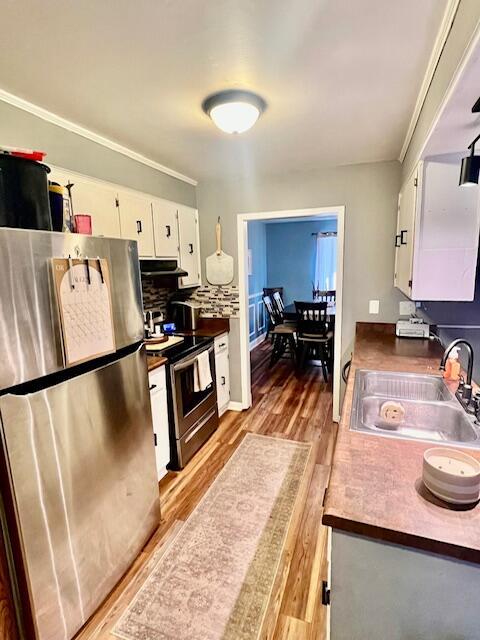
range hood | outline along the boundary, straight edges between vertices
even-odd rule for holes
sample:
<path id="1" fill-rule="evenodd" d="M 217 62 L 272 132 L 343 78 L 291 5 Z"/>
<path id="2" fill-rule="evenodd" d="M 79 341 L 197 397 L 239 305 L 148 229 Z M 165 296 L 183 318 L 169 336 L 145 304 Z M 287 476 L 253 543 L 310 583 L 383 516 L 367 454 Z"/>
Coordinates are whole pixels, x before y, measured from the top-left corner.
<path id="1" fill-rule="evenodd" d="M 158 277 L 171 276 L 179 278 L 187 276 L 188 274 L 185 270 L 180 268 L 176 260 L 140 260 L 140 268 L 142 275 L 150 277 Z"/>

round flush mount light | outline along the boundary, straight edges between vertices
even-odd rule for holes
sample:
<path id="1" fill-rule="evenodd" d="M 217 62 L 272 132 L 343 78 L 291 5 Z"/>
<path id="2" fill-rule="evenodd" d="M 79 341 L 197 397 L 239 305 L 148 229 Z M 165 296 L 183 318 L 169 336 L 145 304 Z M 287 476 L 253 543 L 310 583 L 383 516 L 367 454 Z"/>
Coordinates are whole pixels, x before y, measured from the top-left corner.
<path id="1" fill-rule="evenodd" d="M 218 128 L 227 133 L 243 133 L 253 126 L 267 106 L 265 100 L 255 93 L 243 90 L 227 90 L 213 94 L 206 98 L 202 104 L 203 110 L 212 120 Z"/>

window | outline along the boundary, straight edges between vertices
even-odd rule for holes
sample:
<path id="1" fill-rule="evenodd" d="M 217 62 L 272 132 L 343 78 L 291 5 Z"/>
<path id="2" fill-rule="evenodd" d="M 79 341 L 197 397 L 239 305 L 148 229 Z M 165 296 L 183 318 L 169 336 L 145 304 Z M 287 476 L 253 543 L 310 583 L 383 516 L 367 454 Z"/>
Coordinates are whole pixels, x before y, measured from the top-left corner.
<path id="1" fill-rule="evenodd" d="M 320 291 L 336 290 L 336 275 L 337 253 L 337 236 L 336 232 L 317 233 L 316 244 L 315 273 L 314 285 Z"/>

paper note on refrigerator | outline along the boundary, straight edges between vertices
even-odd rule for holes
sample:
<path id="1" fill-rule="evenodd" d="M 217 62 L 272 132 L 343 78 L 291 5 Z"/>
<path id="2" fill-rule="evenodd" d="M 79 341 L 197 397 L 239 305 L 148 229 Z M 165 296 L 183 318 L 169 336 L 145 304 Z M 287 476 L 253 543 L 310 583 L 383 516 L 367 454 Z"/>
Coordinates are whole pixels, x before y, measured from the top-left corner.
<path id="1" fill-rule="evenodd" d="M 77 364 L 115 351 L 115 342 L 108 263 L 104 258 L 96 260 L 53 258 L 53 267 L 56 295 L 60 314 L 65 360 L 67 365 Z"/>

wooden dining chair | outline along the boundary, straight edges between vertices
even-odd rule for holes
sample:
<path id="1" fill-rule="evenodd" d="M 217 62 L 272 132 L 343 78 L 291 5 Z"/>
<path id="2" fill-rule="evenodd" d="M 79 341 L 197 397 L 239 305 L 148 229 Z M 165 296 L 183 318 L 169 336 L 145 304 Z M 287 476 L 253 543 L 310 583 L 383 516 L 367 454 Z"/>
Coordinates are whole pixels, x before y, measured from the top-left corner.
<path id="1" fill-rule="evenodd" d="M 271 323 L 272 328 L 271 333 L 273 340 L 273 346 L 269 366 L 272 367 L 286 352 L 295 362 L 297 354 L 295 333 L 296 335 L 296 326 L 283 323 L 283 319 L 276 306 L 273 302 L 271 296 L 263 296 L 263 301 Z"/>
<path id="2" fill-rule="evenodd" d="M 263 287 L 263 296 L 268 296 L 277 307 L 278 310 L 279 306 L 274 298 L 274 294 L 279 294 L 280 299 L 282 307 L 281 309 L 282 311 L 284 307 L 283 300 L 283 287 Z M 268 340 L 270 338 L 273 344 L 273 337 L 272 332 L 274 327 L 271 322 L 269 318 L 267 320 L 267 334 L 266 339 Z"/>
<path id="3" fill-rule="evenodd" d="M 336 304 L 336 290 L 325 290 L 323 291 L 317 291 L 316 294 L 315 298 L 315 302 L 324 302 Z"/>
<path id="4" fill-rule="evenodd" d="M 325 382 L 327 382 L 329 370 L 331 371 L 333 359 L 333 332 L 329 327 L 329 320 L 327 312 L 327 302 L 311 302 L 295 301 L 295 305 L 297 313 L 297 331 L 298 353 L 297 365 L 299 369 L 303 368 L 308 355 L 321 361 L 322 371 Z"/>

